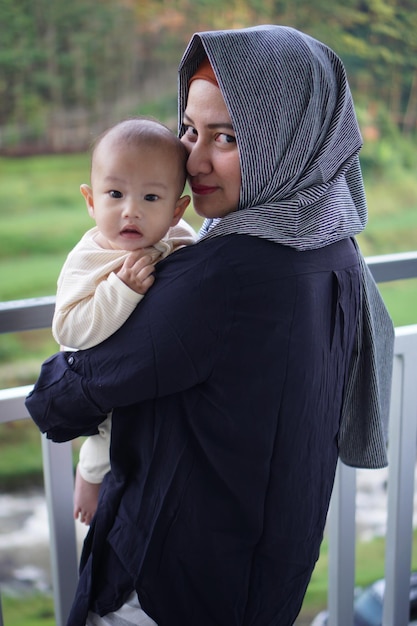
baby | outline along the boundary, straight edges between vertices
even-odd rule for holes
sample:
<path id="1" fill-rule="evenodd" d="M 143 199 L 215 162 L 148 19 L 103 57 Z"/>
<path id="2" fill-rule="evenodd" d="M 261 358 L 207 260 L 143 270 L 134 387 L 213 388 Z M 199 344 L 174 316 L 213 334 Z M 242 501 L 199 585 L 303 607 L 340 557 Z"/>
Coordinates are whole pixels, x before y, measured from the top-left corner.
<path id="1" fill-rule="evenodd" d="M 154 282 L 154 264 L 179 248 L 195 241 L 195 231 L 181 219 L 190 201 L 190 196 L 182 195 L 185 183 L 187 153 L 182 143 L 170 130 L 158 121 L 147 118 L 135 118 L 118 123 L 100 135 L 93 146 L 91 168 L 91 185 L 81 184 L 81 192 L 85 199 L 89 214 L 97 224 L 86 233 L 68 256 L 59 277 L 52 331 L 57 342 L 66 349 L 87 349 L 103 341 L 117 330 L 126 320 Z M 87 438 L 81 447 L 75 482 L 74 501 L 74 517 L 89 525 L 96 510 L 100 485 L 110 467 L 109 452 L 111 415 L 99 427 L 99 434 Z"/>

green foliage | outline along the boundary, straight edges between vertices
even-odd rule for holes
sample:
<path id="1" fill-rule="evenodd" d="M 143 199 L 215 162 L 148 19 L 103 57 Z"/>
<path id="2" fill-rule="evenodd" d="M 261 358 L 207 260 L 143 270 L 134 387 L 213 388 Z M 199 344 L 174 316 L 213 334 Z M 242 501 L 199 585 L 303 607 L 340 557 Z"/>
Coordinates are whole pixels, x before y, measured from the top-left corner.
<path id="1" fill-rule="evenodd" d="M 365 176 L 382 177 L 393 182 L 403 175 L 405 171 L 416 172 L 417 158 L 415 147 L 415 142 L 404 136 L 393 122 L 385 105 L 380 103 L 367 106 L 360 97 L 357 102 L 356 111 L 359 123 L 364 139 L 364 144 L 360 154 L 362 168 Z"/>
<path id="2" fill-rule="evenodd" d="M 135 68 L 131 58 L 130 37 L 134 35 L 134 25 L 131 11 L 127 4 L 103 0 L 98 4 L 93 0 L 74 0 L 70 3 L 60 0 L 51 3 L 46 0 L 20 0 L 16 1 L 0 0 L 1 23 L 0 74 L 5 79 L 0 88 L 0 122 L 29 122 L 44 109 L 49 113 L 65 103 L 65 107 L 78 106 L 96 107 L 102 99 L 109 101 L 113 96 L 115 82 L 122 96 L 126 83 L 123 79 L 127 72 L 131 75 Z"/>
<path id="3" fill-rule="evenodd" d="M 150 102 L 144 103 L 138 106 L 137 114 L 156 118 L 165 121 L 165 124 L 169 126 L 173 132 L 177 133 L 177 94 L 174 92 L 161 97 L 157 102 Z"/>
<path id="4" fill-rule="evenodd" d="M 243 27 L 263 23 L 274 23 L 294 26 L 322 40 L 335 50 L 345 62 L 355 99 L 362 99 L 367 106 L 383 103 L 391 123 L 405 135 L 415 134 L 417 129 L 417 5 L 409 0 L 347 0 L 341 4 L 328 0 L 317 0 L 313 3 L 297 0 L 238 0 L 226 3 L 217 0 L 164 2 L 160 0 L 131 0 L 124 2 L 113 0 L 78 0 L 49 2 L 45 0 L 0 0 L 0 151 L 74 151 L 86 146 L 93 134 L 118 119 L 132 114 L 161 97 L 171 104 L 162 113 L 170 118 L 176 116 L 176 68 L 192 33 L 199 30 Z"/>
<path id="5" fill-rule="evenodd" d="M 393 283 L 388 283 L 380 285 L 380 291 L 392 318 L 397 326 L 403 326 L 417 323 L 417 318 L 416 314 L 417 308 L 417 279 L 405 281 L 397 281 Z"/>

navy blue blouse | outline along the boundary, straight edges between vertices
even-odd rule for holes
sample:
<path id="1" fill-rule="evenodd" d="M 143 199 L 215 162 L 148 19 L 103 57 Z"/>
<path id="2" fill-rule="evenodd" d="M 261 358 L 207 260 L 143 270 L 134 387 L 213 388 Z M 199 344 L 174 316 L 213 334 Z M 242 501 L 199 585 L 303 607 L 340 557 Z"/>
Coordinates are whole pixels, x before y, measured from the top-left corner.
<path id="1" fill-rule="evenodd" d="M 99 507 L 84 546 L 78 590 L 68 625 L 84 625 L 88 608 L 103 615 L 118 608 L 135 588 L 145 611 L 161 626 L 257 626 L 293 624 L 319 553 L 338 455 L 337 440 L 343 396 L 360 304 L 360 270 L 354 244 L 348 239 L 318 250 L 302 252 L 252 236 L 231 235 L 206 240 L 176 252 L 158 264 L 155 284 L 119 331 L 94 349 L 72 353 L 58 353 L 45 362 L 34 390 L 27 400 L 27 408 L 40 429 L 57 442 L 93 432 L 112 408 L 111 471 L 103 484 Z"/>

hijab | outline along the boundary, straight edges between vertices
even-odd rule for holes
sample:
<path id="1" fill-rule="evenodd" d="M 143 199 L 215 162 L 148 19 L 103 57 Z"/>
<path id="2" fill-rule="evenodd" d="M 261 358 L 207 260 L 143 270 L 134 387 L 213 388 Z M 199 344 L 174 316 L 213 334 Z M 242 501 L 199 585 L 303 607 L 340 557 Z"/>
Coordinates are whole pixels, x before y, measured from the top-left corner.
<path id="1" fill-rule="evenodd" d="M 321 248 L 361 232 L 367 223 L 367 208 L 358 154 L 363 144 L 344 67 L 338 56 L 324 44 L 290 27 L 266 25 L 243 29 L 195 33 L 190 42 L 179 66 L 179 113 L 180 127 L 187 100 L 189 83 L 202 62 L 208 58 L 229 112 L 234 127 L 239 153 L 242 180 L 239 204 L 236 211 L 214 221 L 205 220 L 201 233 L 203 239 L 235 233 L 260 237 L 301 251 Z M 354 353 L 344 399 L 339 437 L 339 452 L 341 460 L 349 465 L 360 467 L 384 467 L 387 463 L 386 447 L 393 355 L 394 333 L 392 323 L 370 272 L 354 239 L 360 261 L 362 280 L 362 299 Z"/>

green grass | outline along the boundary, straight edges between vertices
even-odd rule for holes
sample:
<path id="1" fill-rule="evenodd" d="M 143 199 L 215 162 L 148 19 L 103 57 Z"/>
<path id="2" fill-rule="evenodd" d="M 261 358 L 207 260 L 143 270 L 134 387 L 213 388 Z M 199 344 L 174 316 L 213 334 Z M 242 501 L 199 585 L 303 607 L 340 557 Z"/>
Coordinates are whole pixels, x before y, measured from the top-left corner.
<path id="1" fill-rule="evenodd" d="M 54 611 L 53 600 L 50 595 L 39 593 L 34 593 L 16 596 L 13 596 L 3 592 L 1 599 L 2 603 L 4 622 L 5 626 L 56 626 Z"/>
<path id="2" fill-rule="evenodd" d="M 3 278 L 1 289 L 1 301 L 17 300 L 23 298 L 53 295 L 56 290 L 56 284 L 60 269 L 66 257 L 65 253 L 56 253 L 54 254 L 37 254 L 31 257 L 27 256 L 22 256 L 14 259 L 10 258 L 4 259 L 0 259 L 0 274 Z"/>
<path id="3" fill-rule="evenodd" d="M 85 230 L 94 224 L 88 216 L 84 201 L 79 191 L 80 183 L 89 181 L 89 154 L 81 155 L 57 155 L 16 159 L 0 158 L 0 274 L 2 278 L 0 285 L 0 300 L 10 300 L 28 297 L 54 294 L 60 268 L 68 252 Z"/>
<path id="4" fill-rule="evenodd" d="M 86 154 L 64 155 L 53 155 L 18 158 L 0 158 L 0 187 L 2 191 L 2 200 L 0 213 L 12 216 L 31 213 L 35 216 L 47 209 L 55 209 L 59 211 L 67 207 L 82 206 L 79 188 L 81 183 L 89 182 L 90 155 Z"/>

